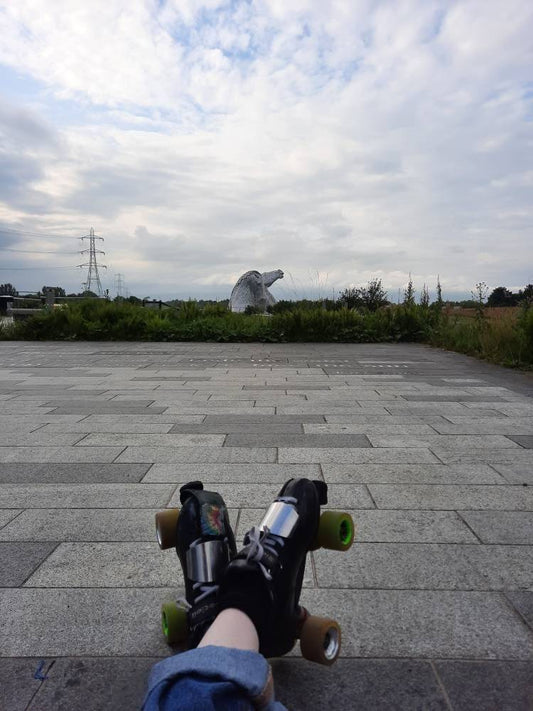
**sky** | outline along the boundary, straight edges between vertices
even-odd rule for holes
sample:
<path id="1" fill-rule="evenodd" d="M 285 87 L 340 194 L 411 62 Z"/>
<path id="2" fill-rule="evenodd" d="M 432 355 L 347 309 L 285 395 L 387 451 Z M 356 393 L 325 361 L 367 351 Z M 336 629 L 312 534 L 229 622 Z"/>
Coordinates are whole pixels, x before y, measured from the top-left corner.
<path id="1" fill-rule="evenodd" d="M 80 239 L 92 227 L 105 241 L 99 241 L 102 284 L 115 294 L 118 273 L 128 293 L 155 298 L 227 298 L 235 281 L 244 271 L 283 269 L 285 277 L 270 288 L 276 299 L 329 297 L 378 277 L 394 301 L 411 276 L 418 294 L 426 283 L 433 298 L 438 276 L 445 298 L 467 298 L 477 282 L 517 289 L 533 281 L 533 3 L 529 0 L 207 0 L 0 0 L 0 283 L 10 282 L 23 291 L 56 284 L 77 292 L 88 275 Z"/>

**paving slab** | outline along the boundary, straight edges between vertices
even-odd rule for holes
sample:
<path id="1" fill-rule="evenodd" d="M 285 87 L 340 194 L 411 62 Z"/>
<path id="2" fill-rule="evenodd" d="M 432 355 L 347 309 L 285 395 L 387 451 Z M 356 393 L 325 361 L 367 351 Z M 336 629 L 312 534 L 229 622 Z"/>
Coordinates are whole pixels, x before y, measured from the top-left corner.
<path id="1" fill-rule="evenodd" d="M 265 463 L 233 464 L 217 463 L 209 464 L 179 463 L 173 464 L 157 463 L 152 465 L 143 479 L 143 483 L 156 482 L 171 482 L 181 485 L 189 481 L 197 479 L 204 481 L 213 480 L 219 483 L 248 483 L 252 481 L 260 483 L 269 483 L 274 482 L 280 484 L 292 478 L 299 478 L 322 479 L 322 473 L 319 464 L 287 464 Z"/>
<path id="2" fill-rule="evenodd" d="M 449 423 L 449 421 L 440 415 L 436 415 L 428 416 L 412 414 L 400 415 L 391 415 L 388 411 L 381 414 L 372 414 L 365 411 L 357 414 L 330 414 L 325 416 L 325 420 L 327 424 L 356 425 L 367 425 L 400 426 L 427 424 L 433 425 L 433 423 Z"/>
<path id="3" fill-rule="evenodd" d="M 356 541 L 361 542 L 370 542 L 391 543 L 395 542 L 410 543 L 479 543 L 478 539 L 456 512 L 448 511 L 399 511 L 367 510 L 360 509 L 350 511 L 356 525 Z"/>
<path id="4" fill-rule="evenodd" d="M 503 544 L 519 544 L 533 546 L 533 512 L 519 511 L 458 511 L 461 517 L 483 543 L 492 544 L 498 543 Z"/>
<path id="5" fill-rule="evenodd" d="M 112 433 L 120 433 L 133 434 L 135 433 L 148 434 L 168 433 L 174 425 L 171 423 L 142 422 L 132 423 L 124 422 L 118 417 L 115 422 L 100 425 L 92 423 L 88 423 L 84 420 L 76 423 L 70 423 L 66 425 L 61 424 L 49 423 L 42 427 L 41 432 L 74 432 L 86 434 L 103 433 L 107 434 Z M 202 425 L 189 424 L 182 427 L 197 427 Z"/>
<path id="6" fill-rule="evenodd" d="M 0 446 L 0 463 L 9 462 L 25 462 L 29 463 L 38 462 L 54 462 L 67 463 L 94 462 L 109 463 L 114 461 L 122 451 L 123 447 L 83 447 L 77 448 L 73 447 L 19 446 Z"/>
<path id="7" fill-rule="evenodd" d="M 478 448 L 478 451 L 473 451 L 466 449 L 455 450 L 438 446 L 432 446 L 431 450 L 443 463 L 469 463 L 482 462 L 498 464 L 504 463 L 515 464 L 523 464 L 533 468 L 533 450 L 522 449 L 520 446 L 513 447 L 487 448 Z"/>
<path id="8" fill-rule="evenodd" d="M 77 446 L 82 447 L 112 447 L 114 446 L 123 447 L 221 447 L 224 442 L 224 435 L 208 434 L 151 434 L 97 433 L 95 434 L 89 434 L 77 442 Z"/>
<path id="9" fill-rule="evenodd" d="M 41 662 L 38 658 L 27 657 L 25 658 L 6 658 L 0 659 L 0 708 L 6 711 L 26 711 L 28 705 L 34 696 L 39 690 L 43 681 L 35 678 L 35 674 Z M 47 668 L 50 663 L 45 663 Z"/>
<path id="10" fill-rule="evenodd" d="M 258 502 L 263 502 L 266 507 L 276 498 L 280 488 L 279 483 L 262 483 L 258 484 L 248 483 L 220 483 L 204 481 L 204 489 L 209 490 L 216 490 L 220 492 L 229 507 L 239 507 L 252 508 L 257 507 Z M 339 486 L 333 485 L 328 488 L 328 503 L 326 508 L 341 508 L 351 509 L 375 507 L 366 487 L 361 485 Z M 171 507 L 179 505 L 179 490 L 177 490 L 167 506 Z"/>
<path id="11" fill-rule="evenodd" d="M 153 542 L 62 542 L 24 583 L 24 587 L 71 588 L 99 588 L 118 587 L 153 588 L 177 585 L 184 587 L 183 577 L 177 556 L 170 551 L 165 555 L 161 552 L 153 534 Z M 0 543 L 0 552 L 3 545 L 25 545 Z"/>
<path id="12" fill-rule="evenodd" d="M 211 424 L 205 422 L 201 424 L 179 424 L 173 425 L 170 431 L 172 433 L 216 433 L 245 435 L 252 434 L 256 436 L 278 434 L 303 434 L 303 427 L 301 423 L 239 423 Z"/>
<path id="13" fill-rule="evenodd" d="M 343 632 L 342 658 L 332 669 L 318 668 L 300 659 L 298 649 L 274 667 L 279 697 L 291 708 L 320 708 L 342 698 L 342 708 L 474 708 L 474 697 L 505 711 L 524 701 L 524 663 L 533 659 L 532 498 L 533 377 L 416 344 L 2 343 L 0 347 L 0 541 L 8 564 L 0 568 L 16 587 L 0 587 L 0 660 L 11 665 L 10 701 L 17 694 L 29 711 L 68 708 L 116 708 L 117 698 L 138 708 L 150 664 L 170 653 L 159 633 L 159 603 L 183 595 L 180 569 L 174 551 L 161 552 L 154 540 L 154 512 L 179 503 L 179 486 L 195 478 L 224 495 L 237 538 L 258 522 L 286 479 L 303 476 L 328 482 L 329 507 L 351 512 L 358 526 L 358 541 L 347 554 L 318 550 L 306 566 L 302 602 L 314 613 L 339 619 Z M 43 660 L 46 680 L 25 681 L 29 662 Z M 484 672 L 494 683 L 481 684 Z"/>
<path id="14" fill-rule="evenodd" d="M 0 587 L 17 587 L 23 584 L 32 573 L 52 552 L 58 544 L 54 542 L 47 543 L 35 542 L 0 542 Z"/>
<path id="15" fill-rule="evenodd" d="M 346 590 L 310 588 L 302 591 L 302 604 L 311 612 L 329 616 L 338 621 L 343 631 L 343 656 L 354 657 L 485 659 L 531 660 L 533 653 L 533 635 L 499 592 L 428 590 Z"/>
<path id="16" fill-rule="evenodd" d="M 356 543 L 345 555 L 341 567 L 333 555 L 323 550 L 315 551 L 314 556 L 319 587 L 349 588 L 459 590 L 531 590 L 533 586 L 533 551 L 527 546 L 499 546 L 427 544 L 375 543 Z"/>
<path id="17" fill-rule="evenodd" d="M 329 434 L 355 434 L 376 435 L 398 436 L 399 435 L 435 435 L 435 429 L 426 424 L 399 424 L 395 425 L 389 424 L 373 424 L 367 423 L 353 424 L 307 424 L 303 426 L 306 434 L 320 435 Z"/>
<path id="18" fill-rule="evenodd" d="M 488 464 L 469 464 L 447 465 L 441 463 L 437 464 L 354 464 L 350 465 L 334 463 L 323 463 L 321 466 L 326 483 L 341 483 L 428 484 L 507 484 L 507 480 Z"/>
<path id="19" fill-rule="evenodd" d="M 533 432 L 533 418 L 521 417 L 514 418 L 510 417 L 502 418 L 479 418 L 475 419 L 459 417 L 450 417 L 451 422 L 444 420 L 433 424 L 434 429 L 441 434 L 452 434 L 463 435 L 486 434 L 515 435 L 531 435 Z"/>
<path id="20" fill-rule="evenodd" d="M 522 447 L 526 449 L 533 449 L 533 434 L 517 434 L 513 435 L 509 435 L 509 439 L 515 442 Z"/>
<path id="21" fill-rule="evenodd" d="M 430 663 L 426 661 L 379 659 L 341 659 L 332 667 L 322 667 L 300 659 L 296 660 L 279 659 L 272 662 L 277 699 L 290 709 L 300 709 L 305 689 L 305 708 L 314 711 L 321 711 L 325 708 L 336 709 L 371 709 L 375 711 L 412 711 L 417 708 L 426 711 L 449 711 L 446 698 Z"/>
<path id="22" fill-rule="evenodd" d="M 46 541 L 67 542 L 84 541 L 91 542 L 136 541 L 155 542 L 155 514 L 164 507 L 159 508 L 113 509 L 30 509 L 22 512 L 7 525 L 0 529 L 0 540 L 11 541 Z M 239 509 L 228 509 L 231 526 L 236 529 L 239 513 Z"/>
<path id="23" fill-rule="evenodd" d="M 139 482 L 150 468 L 151 464 L 117 464 L 72 462 L 74 463 L 51 463 L 41 464 L 37 462 L 32 463 L 16 462 L 0 463 L 0 483 L 104 483 Z"/>
<path id="24" fill-rule="evenodd" d="M 526 463 L 520 464 L 506 464 L 494 463 L 490 465 L 504 477 L 507 482 L 512 484 L 527 485 L 533 485 L 533 468 Z"/>
<path id="25" fill-rule="evenodd" d="M 369 490 L 378 508 L 399 509 L 440 509 L 450 510 L 485 509 L 529 511 L 533 511 L 533 490 L 528 488 L 509 486 L 471 486 L 413 485 L 407 488 L 397 485 L 369 484 Z"/>
<path id="26" fill-rule="evenodd" d="M 171 484 L 106 484 L 6 484 L 0 487 L 0 508 L 124 508 L 165 507 L 176 487 Z"/>
<path id="27" fill-rule="evenodd" d="M 453 451 L 460 450 L 485 449 L 483 450 L 506 448 L 516 449 L 518 445 L 505 436 L 497 435 L 438 435 L 406 436 L 391 436 L 369 435 L 369 439 L 373 447 L 396 448 L 425 448 L 438 449 L 439 452 L 449 449 Z"/>
<path id="28" fill-rule="evenodd" d="M 0 608 L 4 611 L 0 621 L 0 657 L 34 656 L 38 657 L 91 656 L 99 657 L 114 656 L 130 656 L 134 648 L 140 656 L 167 656 L 169 652 L 160 630 L 160 609 L 162 601 L 175 599 L 184 592 L 177 588 L 85 588 L 79 589 L 13 588 L 0 589 Z"/>
<path id="29" fill-rule="evenodd" d="M 62 658 L 54 660 L 46 669 L 46 679 L 41 685 L 26 711 L 71 711 L 78 708 L 82 698 L 84 711 L 117 711 L 121 709 L 137 709 L 141 707 L 146 690 L 146 682 L 151 668 L 159 659 L 155 657 L 110 657 L 98 659 L 89 658 Z"/>
<path id="30" fill-rule="evenodd" d="M 15 541 L 153 541 L 155 533 L 155 515 L 159 509 L 31 509 L 23 511 L 9 524 L 0 529 L 0 540 Z"/>
<path id="31" fill-rule="evenodd" d="M 447 660 L 435 662 L 435 669 L 444 687 L 452 709 L 456 711 L 486 711 L 490 709 L 505 711 L 524 711 L 533 708 L 533 662 L 522 662 L 494 661 L 488 662 L 454 661 Z"/>
<path id="32" fill-rule="evenodd" d="M 141 447 L 129 446 L 114 461 L 121 463 L 137 462 L 170 463 L 239 463 L 247 462 L 252 463 L 275 462 L 277 450 L 272 447 L 257 448 L 245 447 L 241 448 L 235 447 L 161 447 L 157 448 L 146 446 Z M 92 451 L 92 447 L 80 448 L 78 449 Z"/>
<path id="33" fill-rule="evenodd" d="M 81 415 L 104 414 L 135 414 L 140 415 L 144 414 L 149 415 L 159 414 L 165 412 L 167 408 L 153 406 L 149 408 L 145 406 L 132 406 L 127 403 L 120 403 L 114 404 L 111 402 L 99 402 L 93 405 L 79 404 L 74 404 L 45 408 L 47 412 L 52 412 L 56 415 Z"/>
<path id="34" fill-rule="evenodd" d="M 280 448 L 278 454 L 279 463 L 352 463 L 356 464 L 369 463 L 381 463 L 385 464 L 392 463 L 438 463 L 439 459 L 428 449 L 418 448 L 340 448 L 301 448 Z"/>
<path id="35" fill-rule="evenodd" d="M 277 447 L 292 448 L 296 447 L 307 448 L 348 448 L 371 447 L 369 440 L 365 435 L 355 435 L 345 434 L 334 435 L 279 434 L 264 433 L 260 434 L 229 434 L 224 442 L 224 447 Z"/>
<path id="36" fill-rule="evenodd" d="M 248 415 L 236 414 L 229 413 L 224 415 L 208 414 L 203 422 L 207 425 L 237 425 L 242 424 L 247 425 L 274 424 L 276 425 L 283 424 L 322 423 L 325 421 L 323 415 L 317 414 L 303 414 L 299 415 L 283 414 L 275 414 L 269 415 L 252 412 Z"/>
<path id="37" fill-rule="evenodd" d="M 114 432 L 113 427 L 120 425 L 127 427 L 130 425 L 141 425 L 145 426 L 156 425 L 167 425 L 171 426 L 177 423 L 200 423 L 205 419 L 205 415 L 177 414 L 170 415 L 166 412 L 158 414 L 126 414 L 122 413 L 114 414 L 100 414 L 77 416 L 79 421 L 89 428 L 88 432 L 96 432 L 103 428 L 108 427 L 108 429 L 103 431 Z M 61 417 L 76 417 L 74 416 L 57 416 L 58 422 Z M 48 419 L 53 423 L 56 419 Z"/>

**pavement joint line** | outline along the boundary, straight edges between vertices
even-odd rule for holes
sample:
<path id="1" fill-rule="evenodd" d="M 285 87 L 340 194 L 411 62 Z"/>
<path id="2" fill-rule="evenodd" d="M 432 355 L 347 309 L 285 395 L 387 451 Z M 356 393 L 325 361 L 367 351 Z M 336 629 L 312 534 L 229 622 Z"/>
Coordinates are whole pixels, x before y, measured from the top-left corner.
<path id="1" fill-rule="evenodd" d="M 0 530 L 1 530 L 7 526 L 15 521 L 24 513 L 25 509 L 21 509 L 18 514 L 17 513 L 13 519 L 11 519 L 1 526 L 0 525 Z M 17 510 L 16 507 L 12 510 Z M 9 510 L 11 509 L 7 509 L 5 510 Z M 34 541 L 29 541 L 32 542 Z"/>
<path id="2" fill-rule="evenodd" d="M 111 463 L 117 463 L 117 459 L 128 449 L 128 446 L 125 446 L 117 455 L 112 461 Z"/>
<path id="3" fill-rule="evenodd" d="M 380 508 L 378 507 L 374 498 L 367 483 L 363 484 L 364 488 L 367 492 L 373 504 L 375 509 L 376 509 Z"/>
<path id="4" fill-rule="evenodd" d="M 21 588 L 25 586 L 26 582 L 30 579 L 45 562 L 58 548 L 61 544 L 61 541 L 57 541 L 53 540 L 54 541 L 46 541 L 49 543 L 56 543 L 55 547 L 51 550 L 49 554 L 42 560 L 40 562 L 26 577 L 20 584 L 15 587 L 15 589 Z"/>
<path id="5" fill-rule="evenodd" d="M 178 488 L 180 485 L 180 483 L 177 483 L 173 488 L 171 496 L 167 499 L 166 504 L 161 508 L 168 508 L 170 503 L 170 502 L 178 490 Z"/>
<path id="6" fill-rule="evenodd" d="M 440 463 L 446 466 L 447 464 L 443 459 L 439 457 L 431 447 L 428 447 L 429 452 L 435 456 L 439 463 Z"/>
<path id="7" fill-rule="evenodd" d="M 516 615 L 527 629 L 529 631 L 533 632 L 533 623 L 528 620 L 515 606 L 511 600 L 509 599 L 507 593 L 510 591 L 500 591 L 500 594 L 508 608 Z M 509 592 L 520 592 L 513 590 Z"/>
<path id="8" fill-rule="evenodd" d="M 39 425 L 34 429 L 32 429 L 30 430 L 30 434 L 46 427 L 49 423 L 42 423 Z"/>
<path id="9" fill-rule="evenodd" d="M 455 511 L 455 512 L 458 517 L 465 525 L 479 542 L 480 544 L 485 545 L 491 545 L 489 544 L 485 544 L 483 540 L 479 537 L 475 530 L 471 527 L 467 520 L 462 516 L 459 510 Z"/>
<path id="10" fill-rule="evenodd" d="M 449 711 L 453 711 L 453 707 L 447 691 L 445 686 L 441 679 L 433 659 L 429 659 L 428 661 L 430 665 L 437 682 L 437 684 L 446 703 Z"/>

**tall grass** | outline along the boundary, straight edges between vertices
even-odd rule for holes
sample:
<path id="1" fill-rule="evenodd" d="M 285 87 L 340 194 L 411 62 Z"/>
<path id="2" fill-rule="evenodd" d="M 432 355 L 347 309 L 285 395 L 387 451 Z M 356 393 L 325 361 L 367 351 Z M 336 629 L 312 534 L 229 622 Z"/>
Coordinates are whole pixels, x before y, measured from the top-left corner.
<path id="1" fill-rule="evenodd" d="M 443 315 L 437 328 L 433 332 L 429 340 L 430 344 L 475 356 L 493 362 L 515 367 L 527 367 L 533 365 L 533 308 L 525 308 L 517 315 L 509 310 L 509 314 L 500 314 L 498 318 L 472 318 L 461 316 Z"/>

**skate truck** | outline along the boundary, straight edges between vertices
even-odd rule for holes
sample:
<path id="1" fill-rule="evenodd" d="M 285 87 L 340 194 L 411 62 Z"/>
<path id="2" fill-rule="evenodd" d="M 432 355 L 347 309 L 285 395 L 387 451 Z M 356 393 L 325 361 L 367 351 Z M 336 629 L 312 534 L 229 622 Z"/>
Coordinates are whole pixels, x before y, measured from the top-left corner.
<path id="1" fill-rule="evenodd" d="M 303 658 L 325 665 L 332 665 L 341 651 L 341 630 L 339 624 L 331 619 L 312 615 L 299 604 L 307 553 L 322 548 L 345 552 L 353 545 L 355 528 L 352 517 L 346 512 L 320 509 L 327 504 L 327 483 L 306 479 L 291 479 L 284 485 L 257 528 L 253 528 L 245 535 L 242 549 L 237 552 L 224 501 L 218 493 L 205 491 L 201 482 L 192 482 L 180 488 L 181 509 L 167 509 L 156 514 L 157 539 L 161 549 L 176 548 L 185 576 L 185 599 L 162 604 L 162 630 L 169 644 L 185 644 L 190 648 L 195 647 L 216 616 L 220 599 L 238 599 L 238 590 L 245 590 L 255 599 L 265 600 L 266 611 L 258 630 L 261 653 L 267 658 L 282 656 L 291 650 L 298 638 Z"/>

